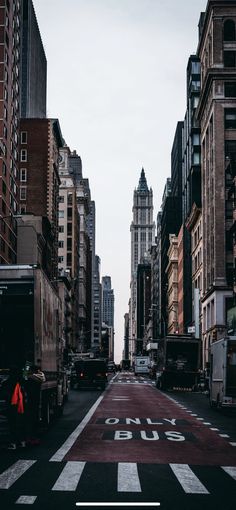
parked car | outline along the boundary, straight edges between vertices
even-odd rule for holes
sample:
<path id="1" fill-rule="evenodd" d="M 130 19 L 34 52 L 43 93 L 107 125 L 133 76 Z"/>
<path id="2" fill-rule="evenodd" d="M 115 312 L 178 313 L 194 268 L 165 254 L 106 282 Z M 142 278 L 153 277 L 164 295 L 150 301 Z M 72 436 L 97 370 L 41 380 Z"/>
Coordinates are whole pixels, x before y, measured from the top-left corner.
<path id="1" fill-rule="evenodd" d="M 82 359 L 75 362 L 71 372 L 71 388 L 76 388 L 89 387 L 105 389 L 107 382 L 107 366 L 105 361 L 101 359 L 90 359 L 84 360 Z"/>

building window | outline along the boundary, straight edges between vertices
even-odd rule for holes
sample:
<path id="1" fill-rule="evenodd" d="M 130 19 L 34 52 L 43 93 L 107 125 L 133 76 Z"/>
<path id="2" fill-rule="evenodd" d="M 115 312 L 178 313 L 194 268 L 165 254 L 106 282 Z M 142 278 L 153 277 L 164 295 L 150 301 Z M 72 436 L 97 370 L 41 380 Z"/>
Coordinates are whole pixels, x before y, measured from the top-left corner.
<path id="1" fill-rule="evenodd" d="M 23 131 L 21 133 L 21 144 L 26 144 L 27 142 L 27 132 Z"/>
<path id="2" fill-rule="evenodd" d="M 64 227 L 65 226 L 61 225 L 59 227 L 59 233 L 64 233 Z"/>
<path id="3" fill-rule="evenodd" d="M 229 19 L 230 20 L 226 20 L 224 24 L 224 41 L 235 41 L 235 23 L 234 21 Z"/>
<path id="4" fill-rule="evenodd" d="M 21 168 L 20 171 L 20 181 L 22 182 L 26 182 L 27 180 L 27 170 L 25 168 Z"/>
<path id="5" fill-rule="evenodd" d="M 236 66 L 236 52 L 234 51 L 224 51 L 224 65 L 225 67 L 229 67 L 231 68 Z"/>
<path id="6" fill-rule="evenodd" d="M 60 247 L 58 248 L 64 248 L 64 241 L 59 240 L 58 246 Z"/>
<path id="7" fill-rule="evenodd" d="M 2 191 L 5 196 L 6 194 L 6 185 L 4 181 L 2 179 Z"/>
<path id="8" fill-rule="evenodd" d="M 64 211 L 63 210 L 59 210 L 59 218 L 64 218 Z"/>
<path id="9" fill-rule="evenodd" d="M 58 258 L 58 262 L 61 263 L 64 261 L 64 256 L 59 256 Z"/>
<path id="10" fill-rule="evenodd" d="M 236 82 L 226 82 L 225 85 L 225 97 L 236 97 Z"/>
<path id="11" fill-rule="evenodd" d="M 59 196 L 59 201 L 60 203 L 64 203 L 64 196 Z"/>
<path id="12" fill-rule="evenodd" d="M 27 150 L 25 149 L 21 149 L 20 156 L 20 161 L 23 162 L 27 162 Z"/>
<path id="13" fill-rule="evenodd" d="M 234 174 L 232 175 L 236 175 L 236 140 L 226 140 L 225 143 L 225 159 L 230 161 L 231 171 Z"/>
<path id="14" fill-rule="evenodd" d="M 26 187 L 21 186 L 20 189 L 20 200 L 26 200 Z"/>
<path id="15" fill-rule="evenodd" d="M 236 108 L 232 108 L 230 109 L 225 109 L 225 129 L 236 129 Z"/>
<path id="16" fill-rule="evenodd" d="M 26 212 L 26 205 L 21 205 L 20 208 L 20 214 L 25 214 Z"/>

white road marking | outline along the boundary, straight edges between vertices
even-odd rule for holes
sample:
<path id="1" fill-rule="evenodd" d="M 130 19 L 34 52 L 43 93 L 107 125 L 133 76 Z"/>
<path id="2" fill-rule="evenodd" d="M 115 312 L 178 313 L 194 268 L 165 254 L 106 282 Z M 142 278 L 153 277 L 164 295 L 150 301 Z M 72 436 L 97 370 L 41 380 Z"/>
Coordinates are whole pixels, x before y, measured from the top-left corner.
<path id="1" fill-rule="evenodd" d="M 215 431 L 219 431 L 219 429 L 217 428 L 210 428 L 210 430 Z"/>
<path id="2" fill-rule="evenodd" d="M 232 446 L 236 446 L 236 442 L 230 442 L 229 444 Z"/>
<path id="3" fill-rule="evenodd" d="M 56 482 L 52 488 L 52 490 L 57 491 L 75 491 L 76 489 L 84 468 L 85 466 L 85 462 L 73 461 L 69 461 L 64 468 Z"/>
<path id="4" fill-rule="evenodd" d="M 200 421 L 203 421 L 205 419 L 200 417 L 199 417 L 195 418 Z"/>
<path id="5" fill-rule="evenodd" d="M 122 463 L 118 463 L 118 476 L 117 491 L 120 492 L 141 492 L 141 488 L 138 474 L 137 465 L 136 463 L 126 463 L 120 462 Z"/>
<path id="6" fill-rule="evenodd" d="M 224 438 L 228 438 L 231 437 L 227 434 L 219 434 L 220 437 Z"/>
<path id="7" fill-rule="evenodd" d="M 37 497 L 38 496 L 22 496 L 24 495 L 20 496 L 16 501 L 16 504 L 32 504 L 36 501 Z"/>
<path id="8" fill-rule="evenodd" d="M 191 416 L 196 417 L 199 415 L 191 413 Z"/>
<path id="9" fill-rule="evenodd" d="M 236 480 L 236 467 L 234 466 L 221 466 L 224 471 L 228 474 L 235 480 Z"/>
<path id="10" fill-rule="evenodd" d="M 170 464 L 170 466 L 176 477 L 181 485 L 183 489 L 186 493 L 199 494 L 209 494 L 209 493 L 206 488 L 200 481 L 187 464 Z"/>
<path id="11" fill-rule="evenodd" d="M 160 502 L 138 502 L 134 503 L 130 502 L 125 502 L 121 503 L 115 502 L 85 502 L 87 503 L 82 502 L 78 502 L 77 501 L 76 506 L 83 507 L 101 507 L 150 507 L 148 506 L 153 507 L 160 506 Z"/>
<path id="12" fill-rule="evenodd" d="M 0 475 L 0 489 L 9 489 L 26 471 L 37 461 L 35 460 L 19 460 L 15 463 Z"/>
<path id="13" fill-rule="evenodd" d="M 128 398 L 112 398 L 112 401 L 124 401 L 125 402 L 131 400 Z"/>
<path id="14" fill-rule="evenodd" d="M 97 408 L 103 398 L 102 394 L 97 400 L 93 406 L 92 406 L 87 414 L 81 422 L 76 428 L 70 435 L 64 443 L 57 451 L 49 460 L 51 461 L 60 462 L 68 452 L 70 450 L 74 443 L 82 432 Z"/>
<path id="15" fill-rule="evenodd" d="M 211 425 L 211 423 L 209 422 L 203 422 L 203 424 L 207 425 Z"/>

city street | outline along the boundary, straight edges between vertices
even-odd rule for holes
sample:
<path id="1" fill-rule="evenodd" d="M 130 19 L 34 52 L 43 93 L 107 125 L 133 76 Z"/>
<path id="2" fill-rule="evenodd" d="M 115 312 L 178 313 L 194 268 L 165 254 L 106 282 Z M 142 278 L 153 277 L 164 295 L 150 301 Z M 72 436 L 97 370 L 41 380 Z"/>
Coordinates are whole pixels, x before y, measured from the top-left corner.
<path id="1" fill-rule="evenodd" d="M 112 376 L 105 392 L 87 390 L 71 391 L 62 417 L 43 435 L 39 446 L 13 451 L 1 449 L 0 468 L 0 506 L 7 510 L 14 509 L 16 504 L 23 506 L 32 504 L 34 509 L 61 509 L 106 507 L 112 508 L 119 503 L 121 508 L 129 508 L 132 504 L 139 508 L 184 509 L 230 510 L 235 508 L 236 484 L 236 417 L 210 408 L 205 394 L 184 392 L 161 393 L 149 378 L 135 377 L 132 372 L 122 372 Z"/>

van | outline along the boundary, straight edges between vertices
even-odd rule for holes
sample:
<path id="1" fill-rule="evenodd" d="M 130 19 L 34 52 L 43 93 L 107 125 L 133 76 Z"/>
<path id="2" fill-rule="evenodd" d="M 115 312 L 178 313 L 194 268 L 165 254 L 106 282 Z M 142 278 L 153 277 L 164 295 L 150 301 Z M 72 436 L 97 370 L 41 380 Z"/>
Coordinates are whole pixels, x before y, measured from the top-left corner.
<path id="1" fill-rule="evenodd" d="M 107 382 L 107 367 L 105 361 L 101 359 L 90 359 L 84 360 L 80 359 L 82 360 L 75 361 L 72 373 L 71 383 L 71 387 L 84 388 L 88 387 L 105 389 Z"/>

